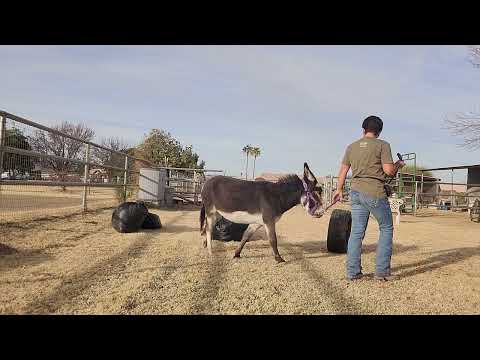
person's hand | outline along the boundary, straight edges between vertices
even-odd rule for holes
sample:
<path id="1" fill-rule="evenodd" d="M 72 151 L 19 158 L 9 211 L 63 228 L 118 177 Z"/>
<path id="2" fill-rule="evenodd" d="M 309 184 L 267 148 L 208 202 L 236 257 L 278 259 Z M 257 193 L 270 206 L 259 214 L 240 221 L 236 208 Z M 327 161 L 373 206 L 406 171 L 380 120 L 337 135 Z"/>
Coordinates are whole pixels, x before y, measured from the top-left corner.
<path id="1" fill-rule="evenodd" d="M 405 162 L 400 160 L 399 159 L 396 163 L 396 166 L 399 168 L 403 168 L 405 166 Z"/>
<path id="2" fill-rule="evenodd" d="M 332 204 L 337 202 L 341 202 L 343 199 L 343 190 L 336 190 L 333 196 L 332 200 Z"/>

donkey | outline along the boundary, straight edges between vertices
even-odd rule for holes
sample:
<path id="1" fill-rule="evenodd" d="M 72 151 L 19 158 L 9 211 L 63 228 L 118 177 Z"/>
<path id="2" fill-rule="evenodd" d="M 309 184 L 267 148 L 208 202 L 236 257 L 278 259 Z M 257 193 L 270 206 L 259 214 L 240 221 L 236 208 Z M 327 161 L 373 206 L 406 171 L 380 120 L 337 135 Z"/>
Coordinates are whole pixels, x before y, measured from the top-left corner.
<path id="1" fill-rule="evenodd" d="M 304 172 L 302 180 L 298 175 L 287 175 L 275 183 L 264 181 L 246 181 L 223 176 L 216 176 L 206 181 L 201 192 L 202 200 L 202 206 L 200 214 L 200 230 L 202 235 L 206 235 L 206 239 L 203 243 L 204 247 L 208 247 L 208 253 L 212 255 L 212 235 L 213 229 L 220 215 L 234 223 L 264 225 L 277 263 L 284 262 L 277 249 L 277 240 L 275 225 L 286 211 L 299 204 L 313 217 L 319 217 L 322 213 L 321 187 L 317 187 L 317 180 L 309 168 L 307 163 L 304 163 Z M 248 238 L 244 237 L 235 252 L 234 258 L 238 258 Z"/>

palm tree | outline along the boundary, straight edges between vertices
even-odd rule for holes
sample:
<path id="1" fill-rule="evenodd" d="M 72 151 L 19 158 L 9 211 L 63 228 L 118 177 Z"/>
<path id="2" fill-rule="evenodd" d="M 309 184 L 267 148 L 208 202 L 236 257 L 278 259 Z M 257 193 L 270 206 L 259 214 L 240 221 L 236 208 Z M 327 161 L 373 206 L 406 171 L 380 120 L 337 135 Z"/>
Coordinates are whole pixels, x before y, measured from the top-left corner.
<path id="1" fill-rule="evenodd" d="M 253 172 L 253 179 L 255 179 L 255 168 L 256 158 L 261 155 L 261 149 L 258 147 L 253 147 L 251 151 L 251 155 L 254 157 Z"/>
<path id="2" fill-rule="evenodd" d="M 251 153 L 251 149 L 252 149 L 251 145 L 246 145 L 242 150 L 246 155 L 246 164 L 245 179 L 248 180 L 248 157 Z"/>

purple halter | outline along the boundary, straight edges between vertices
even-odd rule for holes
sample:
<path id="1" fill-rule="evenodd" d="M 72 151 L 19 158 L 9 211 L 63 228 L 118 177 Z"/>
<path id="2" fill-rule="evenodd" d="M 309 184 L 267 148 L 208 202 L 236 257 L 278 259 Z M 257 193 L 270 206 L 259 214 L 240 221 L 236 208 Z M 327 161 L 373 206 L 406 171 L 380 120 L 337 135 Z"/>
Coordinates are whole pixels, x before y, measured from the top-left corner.
<path id="1" fill-rule="evenodd" d="M 319 207 L 319 203 L 317 201 L 314 197 L 311 190 L 309 190 L 308 186 L 304 180 L 302 178 L 302 181 L 305 192 L 306 197 L 304 199 L 302 203 L 303 206 L 306 206 L 308 204 L 310 205 L 308 210 L 309 214 L 313 216 L 318 208 Z"/>

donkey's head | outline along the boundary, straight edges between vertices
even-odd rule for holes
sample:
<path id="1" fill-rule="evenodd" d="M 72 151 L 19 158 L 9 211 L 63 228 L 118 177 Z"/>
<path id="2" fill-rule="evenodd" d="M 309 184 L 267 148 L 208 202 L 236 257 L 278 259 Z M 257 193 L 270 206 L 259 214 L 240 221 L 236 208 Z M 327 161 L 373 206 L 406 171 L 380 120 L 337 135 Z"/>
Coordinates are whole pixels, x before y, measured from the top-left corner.
<path id="1" fill-rule="evenodd" d="M 318 182 L 314 175 L 310 170 L 307 163 L 304 163 L 304 172 L 302 180 L 303 186 L 303 192 L 300 199 L 300 203 L 308 213 L 309 215 L 317 217 L 322 214 L 322 188 L 319 186 L 317 186 Z"/>

